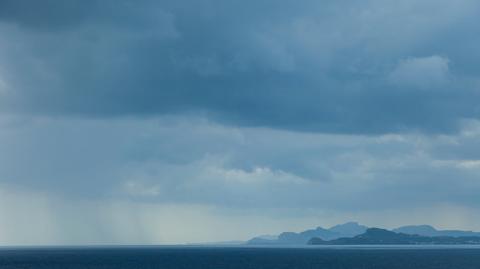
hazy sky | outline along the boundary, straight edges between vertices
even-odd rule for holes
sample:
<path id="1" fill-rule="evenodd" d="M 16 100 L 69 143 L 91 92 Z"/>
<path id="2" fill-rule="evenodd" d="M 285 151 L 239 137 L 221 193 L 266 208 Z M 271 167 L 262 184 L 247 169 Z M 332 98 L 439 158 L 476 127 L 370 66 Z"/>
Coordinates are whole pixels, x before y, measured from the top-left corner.
<path id="1" fill-rule="evenodd" d="M 258 234 L 294 231 L 353 220 L 369 225 L 390 228 L 406 224 L 431 224 L 441 228 L 480 229 L 480 49 L 480 2 L 472 0 L 357 0 L 255 1 L 43 0 L 0 0 L 0 244 L 177 243 L 247 239 Z"/>

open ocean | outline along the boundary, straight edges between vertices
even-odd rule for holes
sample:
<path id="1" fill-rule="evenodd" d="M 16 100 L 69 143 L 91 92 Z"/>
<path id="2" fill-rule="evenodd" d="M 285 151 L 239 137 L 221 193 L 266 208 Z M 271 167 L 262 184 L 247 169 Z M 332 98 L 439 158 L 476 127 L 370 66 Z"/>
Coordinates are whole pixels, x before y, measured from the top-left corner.
<path id="1" fill-rule="evenodd" d="M 440 248 L 417 247 L 411 248 L 390 247 L 386 248 L 354 247 L 321 248 L 309 247 L 302 248 L 224 247 L 165 247 L 86 247 L 40 248 L 0 248 L 0 269 L 68 269 L 72 268 L 119 269 L 145 269 L 150 268 L 173 269 L 295 269 L 317 268 L 332 269 L 436 269 L 480 269 L 480 248 L 474 248 L 450 247 Z"/>

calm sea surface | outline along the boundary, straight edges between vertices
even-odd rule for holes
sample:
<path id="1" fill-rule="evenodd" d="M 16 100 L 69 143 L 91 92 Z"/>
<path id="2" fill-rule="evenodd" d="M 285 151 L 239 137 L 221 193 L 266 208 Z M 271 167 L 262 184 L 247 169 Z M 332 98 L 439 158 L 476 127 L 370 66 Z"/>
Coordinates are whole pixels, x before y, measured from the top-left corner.
<path id="1" fill-rule="evenodd" d="M 100 247 L 83 248 L 79 247 L 63 248 L 0 248 L 0 269 L 24 268 L 55 269 L 83 268 L 114 269 L 142 269 L 147 268 L 178 269 L 277 269 L 285 268 L 292 269 L 321 268 L 330 269 L 369 269 L 378 268 L 393 269 L 406 269 L 410 268 L 421 269 L 439 268 L 452 269 L 480 269 L 480 248 L 398 248 L 394 247 L 386 248 L 340 248 L 259 248 L 221 247 L 118 247 L 114 248 Z"/>

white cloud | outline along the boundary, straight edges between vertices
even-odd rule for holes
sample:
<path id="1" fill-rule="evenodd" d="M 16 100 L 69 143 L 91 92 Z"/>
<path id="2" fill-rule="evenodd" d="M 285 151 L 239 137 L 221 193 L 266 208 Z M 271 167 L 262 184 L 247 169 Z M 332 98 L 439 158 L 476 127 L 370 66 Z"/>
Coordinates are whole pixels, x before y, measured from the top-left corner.
<path id="1" fill-rule="evenodd" d="M 141 182 L 135 181 L 131 180 L 133 181 L 128 181 L 124 183 L 123 189 L 128 195 L 137 196 L 152 197 L 157 196 L 161 194 L 161 189 L 159 185 L 146 185 Z"/>
<path id="2" fill-rule="evenodd" d="M 463 161 L 458 161 L 458 166 L 463 168 L 470 169 L 479 169 L 480 167 L 480 160 L 461 160 Z"/>
<path id="3" fill-rule="evenodd" d="M 431 88 L 442 87 L 450 80 L 449 61 L 447 58 L 435 55 L 429 57 L 415 58 L 408 58 L 400 61 L 393 71 L 389 74 L 389 80 L 393 83 L 402 87 Z"/>

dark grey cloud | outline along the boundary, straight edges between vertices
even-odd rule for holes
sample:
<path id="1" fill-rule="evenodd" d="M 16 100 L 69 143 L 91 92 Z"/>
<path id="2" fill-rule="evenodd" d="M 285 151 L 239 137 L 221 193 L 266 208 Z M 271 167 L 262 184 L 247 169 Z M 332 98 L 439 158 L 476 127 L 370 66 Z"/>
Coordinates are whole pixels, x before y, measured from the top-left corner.
<path id="1" fill-rule="evenodd" d="M 478 118 L 478 72 L 474 67 L 480 60 L 474 49 L 480 41 L 473 33 L 480 10 L 476 2 L 460 1 L 454 5 L 446 1 L 410 1 L 399 3 L 392 1 L 352 1 L 347 4 L 336 1 L 306 1 L 301 4 L 291 1 L 258 1 L 248 3 L 237 1 L 202 1 L 191 3 L 172 1 L 71 1 L 2 1 L 0 34 L 5 42 L 1 47 L 0 77 L 5 85 L 1 103 L 3 111 L 51 115 L 72 115 L 85 117 L 146 116 L 169 114 L 200 113 L 222 123 L 244 126 L 261 126 L 284 129 L 336 133 L 382 133 L 418 130 L 423 132 L 444 133 L 456 131 L 460 120 L 467 118 Z"/>
<path id="2" fill-rule="evenodd" d="M 51 31 L 57 29 L 66 29 L 74 26 L 88 17 L 89 12 L 95 12 L 95 8 L 97 8 L 96 1 L 79 1 L 75 0 L 57 1 L 53 0 L 39 1 L 21 0 L 17 1 L 9 0 L 5 0 L 0 3 L 0 17 L 6 21 L 18 24 L 23 27 L 31 28 L 39 30 Z"/>
<path id="3" fill-rule="evenodd" d="M 181 1 L 79 0 L 49 1 L 5 0 L 0 2 L 0 243 L 152 243 L 224 240 L 266 233 L 305 228 L 356 219 L 369 225 L 431 223 L 450 228 L 478 229 L 480 157 L 479 97 L 480 91 L 478 18 L 480 5 L 476 0 L 379 1 L 249 1 Z M 33 230 L 32 219 L 38 224 Z"/>
<path id="4" fill-rule="evenodd" d="M 407 131 L 452 132 L 460 119 L 475 116 L 476 94 L 474 78 L 467 80 L 453 70 L 455 60 L 448 53 L 456 47 L 450 42 L 433 50 L 433 43 L 449 34 L 443 27 L 467 29 L 476 13 L 468 1 L 454 7 L 446 2 L 436 9 L 446 16 L 432 18 L 423 5 L 412 2 L 404 5 L 374 1 L 343 4 L 333 1 L 278 4 L 270 1 L 254 3 L 207 1 L 186 4 L 172 1 L 44 1 L 4 1 L 1 34 L 7 38 L 2 48 L 1 77 L 3 82 L 4 110 L 13 113 L 91 117 L 144 116 L 193 113 L 228 124 L 244 126 L 260 126 L 296 130 L 350 133 L 375 133 Z M 326 155 L 336 156 L 342 146 L 292 149 L 272 149 L 297 139 L 295 135 L 263 150 L 254 149 L 268 141 L 257 141 L 244 145 L 245 150 L 229 143 L 212 143 L 211 139 L 194 137 L 185 129 L 163 136 L 167 141 L 184 132 L 182 143 L 190 144 L 188 151 L 175 143 L 141 139 L 131 150 L 115 146 L 132 137 L 123 125 L 114 135 L 110 131 L 111 125 L 100 120 L 95 133 L 74 120 L 57 129 L 34 124 L 35 135 L 12 141 L 5 151 L 11 153 L 5 159 L 6 179 L 38 188 L 57 189 L 63 192 L 98 195 L 124 179 L 115 171 L 124 165 L 139 165 L 142 175 L 153 157 L 163 169 L 183 170 L 183 165 L 197 171 L 205 154 L 236 155 L 233 159 L 217 165 L 250 173 L 257 167 L 281 171 L 313 181 L 331 181 L 335 169 L 345 170 L 335 160 L 323 161 Z M 102 186 L 89 191 L 92 177 Z M 174 175 L 168 182 L 183 181 L 180 175 Z M 132 124 L 131 128 L 143 130 L 143 125 Z M 46 154 L 49 158 L 42 158 L 30 151 Z M 21 169 L 26 160 L 30 165 L 28 170 Z M 69 169 L 57 169 L 61 162 Z M 376 155 L 386 154 L 382 148 Z M 427 15 L 432 21 L 422 21 Z M 410 20 L 406 26 L 404 15 Z M 65 164 L 65 156 L 71 156 Z"/>

